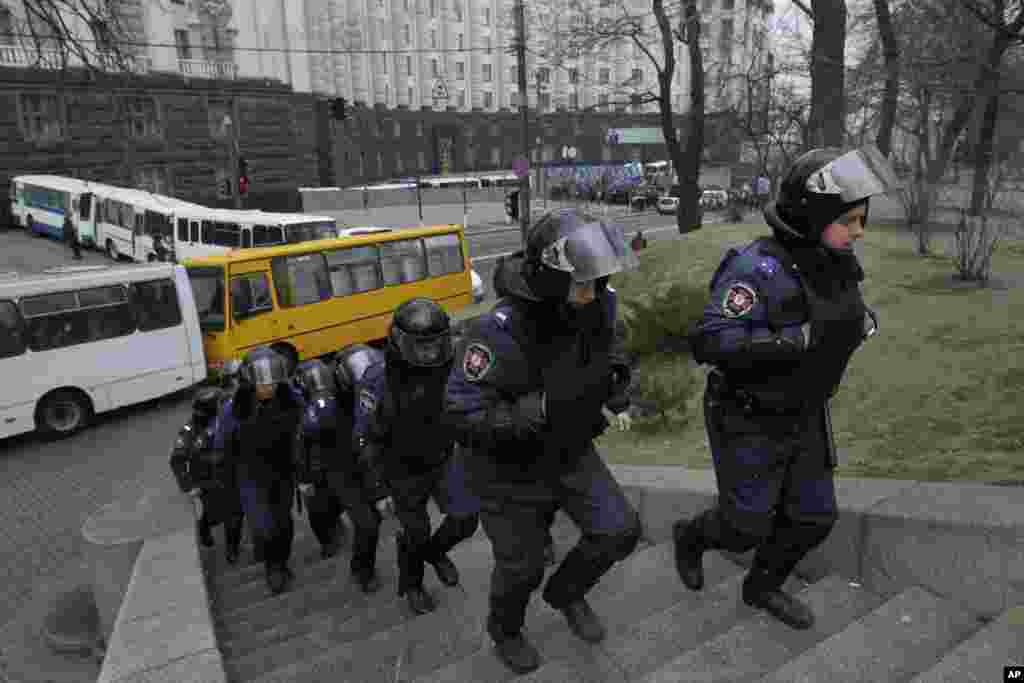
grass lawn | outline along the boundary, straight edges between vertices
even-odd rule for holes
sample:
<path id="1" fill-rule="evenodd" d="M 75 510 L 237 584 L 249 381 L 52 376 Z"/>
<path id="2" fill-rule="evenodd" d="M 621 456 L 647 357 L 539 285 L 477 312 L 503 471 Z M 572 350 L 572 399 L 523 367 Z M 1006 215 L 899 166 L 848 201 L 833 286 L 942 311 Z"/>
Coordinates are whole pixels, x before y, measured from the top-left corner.
<path id="1" fill-rule="evenodd" d="M 994 258 L 994 278 L 1011 286 L 994 290 L 956 282 L 951 260 L 944 256 L 921 258 L 914 253 L 912 236 L 895 225 L 871 225 L 859 251 L 867 274 L 863 287 L 866 301 L 880 317 L 880 333 L 864 344 L 852 359 L 843 384 L 833 403 L 833 422 L 842 462 L 838 475 L 929 480 L 963 480 L 986 481 L 1024 478 L 1024 243 L 1006 241 Z M 652 418 L 636 421 L 634 431 L 625 434 L 608 432 L 599 444 L 609 462 L 711 467 L 699 398 L 703 388 L 703 373 L 687 355 L 659 355 L 642 360 L 639 373 L 655 373 L 654 384 L 698 383 L 686 411 L 676 411 L 668 421 Z M 769 232 L 764 225 L 723 225 L 719 223 L 677 240 L 653 242 L 642 254 L 640 270 L 614 277 L 615 286 L 625 298 L 640 296 L 683 280 L 704 288 L 726 248 Z"/>

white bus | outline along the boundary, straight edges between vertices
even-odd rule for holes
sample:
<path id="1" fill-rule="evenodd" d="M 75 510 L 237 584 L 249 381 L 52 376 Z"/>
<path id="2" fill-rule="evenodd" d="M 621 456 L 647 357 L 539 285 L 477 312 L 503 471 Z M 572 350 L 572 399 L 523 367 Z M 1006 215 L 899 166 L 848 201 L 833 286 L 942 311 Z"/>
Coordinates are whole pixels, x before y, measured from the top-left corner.
<path id="1" fill-rule="evenodd" d="M 113 261 L 125 257 L 137 262 L 150 262 L 158 259 L 153 237 L 160 236 L 168 250 L 173 253 L 174 232 L 172 228 L 178 213 L 189 211 L 199 213 L 210 210 L 198 205 L 136 189 L 122 188 L 92 182 L 90 186 L 94 194 L 96 207 L 96 243 Z"/>
<path id="2" fill-rule="evenodd" d="M 337 237 L 338 229 L 335 219 L 328 216 L 290 213 L 273 213 L 256 210 L 211 209 L 204 207 L 174 209 L 175 230 L 173 251 L 177 260 L 226 252 L 231 249 L 261 247 Z"/>
<path id="3" fill-rule="evenodd" d="M 37 429 L 44 435 L 66 437 L 85 427 L 94 415 L 185 389 L 205 379 L 207 371 L 200 327 L 191 285 L 184 267 L 171 264 L 153 264 L 121 267 L 87 266 L 58 268 L 39 274 L 24 274 L 13 280 L 0 280 L 0 377 L 0 439 Z"/>
<path id="4" fill-rule="evenodd" d="M 72 223 L 78 231 L 79 241 L 85 246 L 94 246 L 96 242 L 94 215 L 94 203 L 89 182 L 75 178 L 47 175 L 21 175 L 13 178 L 11 184 L 11 209 L 13 222 L 39 236 L 45 235 L 57 239 L 63 239 L 63 227 L 65 216 L 70 214 L 73 218 Z"/>

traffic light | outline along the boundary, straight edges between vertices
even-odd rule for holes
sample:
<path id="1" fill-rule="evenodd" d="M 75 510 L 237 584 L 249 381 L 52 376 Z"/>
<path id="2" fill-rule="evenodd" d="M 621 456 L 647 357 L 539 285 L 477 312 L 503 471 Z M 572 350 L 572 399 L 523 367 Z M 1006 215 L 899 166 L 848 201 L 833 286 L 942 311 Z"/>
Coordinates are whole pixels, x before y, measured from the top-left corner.
<path id="1" fill-rule="evenodd" d="M 513 219 L 518 219 L 519 215 L 519 191 L 513 191 L 507 195 L 505 203 L 506 213 Z"/>
<path id="2" fill-rule="evenodd" d="M 240 156 L 238 160 L 238 179 L 239 195 L 243 195 L 247 194 L 249 187 L 248 168 L 246 159 Z"/>
<path id="3" fill-rule="evenodd" d="M 348 115 L 347 106 L 347 102 L 345 98 L 336 98 L 330 101 L 330 113 L 332 118 L 336 120 L 342 120 L 346 119 Z"/>

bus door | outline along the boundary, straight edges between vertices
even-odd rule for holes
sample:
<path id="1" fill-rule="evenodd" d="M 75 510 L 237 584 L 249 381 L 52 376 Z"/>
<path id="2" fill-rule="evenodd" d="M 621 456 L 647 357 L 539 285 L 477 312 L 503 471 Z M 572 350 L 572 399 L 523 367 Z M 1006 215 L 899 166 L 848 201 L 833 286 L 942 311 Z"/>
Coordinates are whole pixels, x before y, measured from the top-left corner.
<path id="1" fill-rule="evenodd" d="M 96 228 L 95 196 L 92 193 L 86 192 L 79 195 L 78 200 L 78 233 L 79 241 L 84 244 L 95 247 L 97 243 Z"/>
<path id="2" fill-rule="evenodd" d="M 240 356 L 254 346 L 270 343 L 280 338 L 280 324 L 273 312 L 274 308 L 269 264 L 265 261 L 229 265 L 229 298 L 231 337 L 232 344 Z"/>
<path id="3" fill-rule="evenodd" d="M 133 219 L 134 223 L 132 238 L 133 260 L 139 262 L 146 262 L 146 252 L 144 236 L 145 236 L 144 214 L 140 211 L 134 211 Z"/>

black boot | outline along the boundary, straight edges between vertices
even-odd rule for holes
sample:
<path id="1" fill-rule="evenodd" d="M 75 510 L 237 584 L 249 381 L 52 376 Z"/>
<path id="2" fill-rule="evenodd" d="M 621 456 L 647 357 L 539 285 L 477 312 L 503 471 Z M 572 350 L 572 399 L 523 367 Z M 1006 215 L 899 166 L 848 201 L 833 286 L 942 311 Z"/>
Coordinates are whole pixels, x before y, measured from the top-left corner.
<path id="1" fill-rule="evenodd" d="M 421 561 L 410 548 L 405 533 L 400 533 L 397 538 L 397 545 L 399 573 L 399 597 L 405 597 L 412 611 L 418 615 L 433 612 L 436 606 L 431 596 L 424 589 L 422 583 L 422 568 Z M 421 571 L 414 571 L 418 565 Z"/>
<path id="2" fill-rule="evenodd" d="M 698 517 L 688 523 L 683 520 L 677 521 L 673 526 L 673 535 L 676 567 L 681 580 L 688 588 L 694 591 L 702 590 L 704 582 L 702 559 L 706 546 L 700 527 L 702 517 Z"/>
<path id="3" fill-rule="evenodd" d="M 405 597 L 410 608 L 415 614 L 420 615 L 426 614 L 432 612 L 436 609 L 436 604 L 432 596 L 421 586 L 405 589 L 402 593 Z"/>
<path id="4" fill-rule="evenodd" d="M 375 593 L 381 588 L 381 583 L 378 575 L 375 570 L 371 568 L 353 572 L 362 593 L 367 594 Z"/>
<path id="5" fill-rule="evenodd" d="M 214 546 L 215 542 L 211 532 L 210 525 L 206 522 L 205 516 L 197 521 L 197 532 L 201 545 L 208 548 Z"/>
<path id="6" fill-rule="evenodd" d="M 266 579 L 268 587 L 273 595 L 278 595 L 285 591 L 288 581 L 288 576 L 284 569 L 280 567 L 275 566 L 266 568 Z"/>
<path id="7" fill-rule="evenodd" d="M 489 634 L 494 641 L 496 652 L 499 658 L 507 667 L 518 675 L 526 674 L 535 670 L 540 667 L 540 655 L 534 646 L 519 632 L 513 635 L 505 634 L 494 621 L 492 616 L 489 616 L 487 625 Z"/>
<path id="8" fill-rule="evenodd" d="M 226 558 L 228 563 L 233 565 L 237 563 L 239 558 L 242 533 L 242 519 L 225 522 Z"/>
<path id="9" fill-rule="evenodd" d="M 582 640 L 592 643 L 602 642 L 606 635 L 605 627 L 584 598 L 563 608 L 559 609 L 566 618 L 573 633 Z"/>
<path id="10" fill-rule="evenodd" d="M 802 630 L 810 628 L 814 623 L 814 616 L 809 607 L 799 600 L 781 590 L 779 582 L 772 572 L 754 567 L 743 582 L 742 597 L 745 604 L 758 609 L 763 609 L 775 618 L 794 629 Z"/>
<path id="11" fill-rule="evenodd" d="M 430 561 L 430 563 L 434 568 L 439 580 L 446 586 L 452 587 L 458 585 L 460 579 L 457 567 L 447 555 L 442 555 L 438 558 Z"/>

